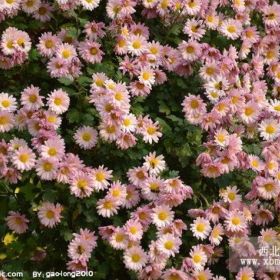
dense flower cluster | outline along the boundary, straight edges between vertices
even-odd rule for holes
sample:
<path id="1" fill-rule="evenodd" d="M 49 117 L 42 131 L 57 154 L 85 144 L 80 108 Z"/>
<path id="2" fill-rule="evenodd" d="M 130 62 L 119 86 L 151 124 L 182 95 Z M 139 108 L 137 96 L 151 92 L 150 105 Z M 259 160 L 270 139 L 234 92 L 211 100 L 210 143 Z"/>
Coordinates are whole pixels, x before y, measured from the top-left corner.
<path id="1" fill-rule="evenodd" d="M 34 59 L 44 69 L 54 88 L 46 93 L 44 80 L 40 86 L 30 84 L 18 93 L 11 87 L 0 93 L 0 169 L 1 185 L 16 188 L 8 194 L 16 197 L 17 186 L 28 178 L 31 185 L 37 180 L 42 184 L 56 184 L 76 203 L 74 213 L 65 200 L 37 195 L 29 209 L 16 205 L 5 214 L 6 234 L 2 241 L 6 246 L 26 234 L 40 235 L 42 230 L 52 231 L 69 226 L 69 230 L 63 232 L 69 242 L 65 267 L 72 271 L 92 269 L 92 255 L 97 251 L 97 231 L 100 241 L 121 253 L 125 268 L 135 273 L 138 279 L 149 280 L 226 280 L 212 267 L 224 258 L 228 271 L 234 271 L 236 280 L 279 279 L 280 272 L 271 272 L 261 265 L 256 272 L 250 267 L 238 267 L 238 257 L 257 257 L 250 236 L 255 235 L 260 247 L 276 243 L 279 238 L 277 227 L 280 198 L 280 73 L 279 55 L 280 35 L 280 4 L 266 0 L 141 0 L 108 0 L 105 4 L 98 0 L 62 0 L 52 1 L 30 0 L 0 0 L 1 39 L 0 44 L 0 67 L 2 71 L 14 73 Z M 145 110 L 135 111 L 134 102 L 150 98 L 153 90 L 178 76 L 186 80 L 196 77 L 200 81 L 199 94 L 185 92 L 181 108 L 187 123 L 200 128 L 203 134 L 203 151 L 197 156 L 196 163 L 203 178 L 216 185 L 217 179 L 235 172 L 250 174 L 249 189 L 234 183 L 222 187 L 216 197 L 204 207 L 196 206 L 196 190 L 184 183 L 182 178 L 169 170 L 160 140 L 166 137 L 158 119 Z M 152 150 L 145 153 L 142 165 L 130 166 L 125 174 L 119 174 L 118 166 L 111 168 L 101 164 L 90 163 L 82 157 L 103 143 L 110 144 L 122 153 L 131 151 L 139 142 Z M 73 113 L 72 96 L 80 95 L 81 88 L 86 94 L 83 99 L 90 109 L 97 111 L 98 124 L 87 125 L 83 123 L 73 129 L 73 133 L 64 135 L 63 129 L 68 132 L 67 114 Z M 95 228 L 90 222 L 74 221 L 84 203 L 94 203 L 90 214 L 101 221 Z M 154 23 L 174 30 L 172 44 L 167 43 L 171 33 L 167 29 L 163 43 L 152 27 Z M 47 249 L 38 247 L 30 259 L 41 262 L 47 257 Z M 104 21 L 93 20 L 92 12 L 104 7 Z M 33 25 L 15 28 L 22 17 L 32 19 Z M 182 214 L 180 208 L 192 199 L 195 205 Z M 51 23 L 63 15 L 67 20 L 66 24 Z M 248 148 L 252 142 L 259 148 L 259 152 Z M 78 83 L 84 80 L 88 83 L 85 88 Z M 227 250 L 232 250 L 232 256 L 227 260 Z M 121 224 L 113 218 L 121 216 Z M 180 254 L 180 261 L 172 262 Z M 81 17 L 88 13 L 87 20 Z M 72 19 L 76 24 L 68 25 Z M 191 240 L 184 237 L 185 232 Z"/>

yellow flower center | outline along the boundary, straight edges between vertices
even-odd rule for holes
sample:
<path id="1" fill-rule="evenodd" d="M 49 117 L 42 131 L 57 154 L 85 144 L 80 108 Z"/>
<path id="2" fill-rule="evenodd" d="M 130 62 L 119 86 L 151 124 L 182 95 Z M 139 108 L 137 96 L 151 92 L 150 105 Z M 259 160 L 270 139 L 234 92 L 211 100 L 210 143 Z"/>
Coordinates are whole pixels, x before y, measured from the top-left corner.
<path id="1" fill-rule="evenodd" d="M 227 27 L 227 31 L 230 33 L 235 33 L 236 31 L 236 27 L 232 25 L 231 25 Z"/>
<path id="2" fill-rule="evenodd" d="M 150 73 L 146 72 L 145 71 L 142 75 L 142 78 L 145 80 L 149 80 L 151 76 Z"/>
<path id="3" fill-rule="evenodd" d="M 229 200 L 233 201 L 234 199 L 235 201 L 236 195 L 234 192 L 230 192 L 229 194 L 228 192 L 228 196 Z"/>
<path id="4" fill-rule="evenodd" d="M 79 180 L 78 180 L 77 184 L 78 188 L 83 189 L 85 189 L 88 185 L 86 180 L 85 179 L 81 179 Z"/>
<path id="5" fill-rule="evenodd" d="M 92 55 L 96 55 L 98 53 L 98 49 L 96 47 L 92 47 L 90 50 L 90 54 Z"/>
<path id="6" fill-rule="evenodd" d="M 156 128 L 155 127 L 151 127 L 151 126 L 147 128 L 147 132 L 149 135 L 153 135 L 156 131 Z"/>
<path id="7" fill-rule="evenodd" d="M 7 116 L 0 116 L 0 125 L 5 125 L 9 123 L 9 120 Z"/>
<path id="8" fill-rule="evenodd" d="M 137 227 L 133 226 L 131 226 L 129 231 L 130 231 L 131 234 L 136 234 L 138 232 Z"/>
<path id="9" fill-rule="evenodd" d="M 62 51 L 62 57 L 66 59 L 68 59 L 72 54 L 72 52 L 70 50 L 66 49 Z"/>
<path id="10" fill-rule="evenodd" d="M 150 183 L 149 188 L 150 186 L 150 190 L 155 191 L 159 190 L 159 185 L 157 183 L 153 182 L 154 183 Z"/>
<path id="11" fill-rule="evenodd" d="M 275 133 L 276 130 L 274 126 L 270 124 L 268 126 L 267 124 L 266 130 L 265 128 L 266 133 L 271 134 Z"/>
<path id="12" fill-rule="evenodd" d="M 111 201 L 106 201 L 103 203 L 103 207 L 106 209 L 110 209 L 109 210 L 113 208 L 113 205 Z"/>
<path id="13" fill-rule="evenodd" d="M 91 140 L 91 134 L 87 132 L 84 132 L 82 136 L 82 139 L 86 142 L 87 142 Z"/>
<path id="14" fill-rule="evenodd" d="M 196 230 L 199 232 L 203 232 L 205 229 L 205 225 L 201 223 L 200 223 L 196 225 Z"/>
<path id="15" fill-rule="evenodd" d="M 56 148 L 53 147 L 48 150 L 48 155 L 53 156 L 57 155 L 57 152 Z"/>
<path id="16" fill-rule="evenodd" d="M 55 216 L 53 211 L 49 210 L 46 212 L 46 217 L 49 219 L 53 219 L 54 217 Z"/>
<path id="17" fill-rule="evenodd" d="M 19 159 L 22 163 L 26 163 L 29 159 L 30 158 L 29 155 L 30 154 L 24 153 L 19 156 Z"/>
<path id="18" fill-rule="evenodd" d="M 1 103 L 4 108 L 8 108 L 11 104 L 10 100 L 6 100 L 8 99 L 4 100 L 1 102 Z"/>
<path id="19" fill-rule="evenodd" d="M 113 188 L 112 195 L 114 197 L 116 197 L 120 196 L 121 192 L 120 189 L 116 188 L 114 190 Z"/>
<path id="20" fill-rule="evenodd" d="M 62 103 L 62 99 L 58 97 L 57 96 L 54 100 L 54 104 L 58 106 L 60 106 Z"/>
<path id="21" fill-rule="evenodd" d="M 195 254 L 192 259 L 193 259 L 194 262 L 197 263 L 201 262 L 202 259 L 200 255 L 196 254 Z"/>
<path id="22" fill-rule="evenodd" d="M 163 221 L 167 219 L 168 218 L 168 214 L 165 212 L 159 212 L 158 215 L 159 220 Z"/>
<path id="23" fill-rule="evenodd" d="M 105 178 L 105 174 L 102 172 L 97 172 L 96 175 L 96 180 L 100 182 L 102 182 Z"/>
<path id="24" fill-rule="evenodd" d="M 254 109 L 251 107 L 246 107 L 245 110 L 245 112 L 244 112 L 246 116 L 250 116 L 254 113 Z"/>
<path id="25" fill-rule="evenodd" d="M 135 253 L 136 254 L 132 254 L 131 259 L 134 263 L 135 263 L 139 262 L 141 258 L 139 254 Z"/>
<path id="26" fill-rule="evenodd" d="M 44 171 L 49 172 L 53 169 L 53 164 L 49 162 L 45 162 L 43 165 L 43 167 Z"/>
<path id="27" fill-rule="evenodd" d="M 29 96 L 29 100 L 31 103 L 35 103 L 37 100 L 37 96 L 34 94 Z"/>
<path id="28" fill-rule="evenodd" d="M 190 54 L 194 53 L 195 50 L 193 46 L 187 46 L 186 48 L 186 52 Z"/>
<path id="29" fill-rule="evenodd" d="M 274 188 L 274 184 L 270 183 L 266 183 L 268 184 L 264 184 L 264 187 L 266 191 L 271 192 Z"/>
<path id="30" fill-rule="evenodd" d="M 164 248 L 168 250 L 169 250 L 173 249 L 174 245 L 174 242 L 170 240 L 168 242 L 167 240 L 164 244 Z"/>
<path id="31" fill-rule="evenodd" d="M 141 41 L 137 40 L 132 43 L 132 47 L 135 49 L 137 49 L 141 48 Z"/>
<path id="32" fill-rule="evenodd" d="M 231 221 L 232 221 L 232 224 L 236 226 L 240 224 L 241 222 L 239 217 L 233 217 Z"/>
<path id="33" fill-rule="evenodd" d="M 124 235 L 119 233 L 120 234 L 116 234 L 115 240 L 117 241 L 115 242 L 122 242 L 124 239 Z"/>

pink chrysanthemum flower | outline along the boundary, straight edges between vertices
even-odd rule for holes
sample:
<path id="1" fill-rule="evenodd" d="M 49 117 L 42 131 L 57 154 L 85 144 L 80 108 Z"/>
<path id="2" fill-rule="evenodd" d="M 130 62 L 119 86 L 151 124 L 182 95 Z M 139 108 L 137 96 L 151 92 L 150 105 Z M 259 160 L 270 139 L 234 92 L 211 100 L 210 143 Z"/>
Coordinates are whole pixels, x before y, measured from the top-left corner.
<path id="1" fill-rule="evenodd" d="M 137 186 L 141 186 L 145 181 L 148 177 L 148 171 L 146 167 L 135 167 L 130 169 L 129 169 L 127 173 L 128 178 L 131 183 Z"/>
<path id="2" fill-rule="evenodd" d="M 116 200 L 119 205 L 123 205 L 124 201 L 125 203 L 126 193 L 126 186 L 122 184 L 118 181 L 112 183 L 107 193 L 107 195 L 111 196 L 112 197 Z"/>
<path id="3" fill-rule="evenodd" d="M 198 271 L 194 271 L 193 274 L 194 280 L 211 280 L 213 276 L 212 272 L 211 272 L 208 267 L 206 270 Z"/>
<path id="4" fill-rule="evenodd" d="M 57 160 L 49 157 L 50 158 L 42 158 L 37 160 L 36 169 L 37 174 L 41 179 L 46 180 L 54 180 L 56 176 L 57 172 L 58 165 Z"/>
<path id="5" fill-rule="evenodd" d="M 34 167 L 35 163 L 35 155 L 30 148 L 26 147 L 20 147 L 20 148 L 16 150 L 12 156 L 13 163 L 16 168 L 22 171 L 30 170 Z"/>
<path id="6" fill-rule="evenodd" d="M 224 202 L 233 203 L 240 202 L 241 198 L 241 196 L 242 195 L 238 194 L 238 190 L 239 191 L 236 186 L 229 186 L 224 189 L 220 191 L 220 195 L 224 201 Z"/>
<path id="7" fill-rule="evenodd" d="M 77 56 L 76 50 L 74 46 L 67 43 L 63 43 L 57 47 L 56 54 L 57 57 L 62 59 L 68 62 L 72 60 L 73 58 Z"/>
<path id="8" fill-rule="evenodd" d="M 75 174 L 71 180 L 70 184 L 70 188 L 71 194 L 75 195 L 76 197 L 83 198 L 88 197 L 92 194 L 93 190 L 93 181 L 90 175 L 82 172 L 79 172 Z"/>
<path id="9" fill-rule="evenodd" d="M 91 177 L 92 175 L 94 189 L 98 191 L 103 190 L 104 190 L 109 187 L 110 182 L 109 182 L 112 178 L 112 171 L 107 169 L 107 168 L 102 165 L 97 168 L 92 170 Z"/>
<path id="10" fill-rule="evenodd" d="M 21 4 L 23 11 L 24 11 L 28 14 L 30 14 L 34 12 L 39 9 L 40 4 L 40 0 L 23 0 Z"/>
<path id="11" fill-rule="evenodd" d="M 133 241 L 137 241 L 141 240 L 143 233 L 143 229 L 141 223 L 137 221 L 130 220 L 125 224 L 124 228 L 123 228 L 129 239 Z"/>
<path id="12" fill-rule="evenodd" d="M 185 42 L 187 41 L 181 41 L 183 42 L 179 44 L 178 49 L 179 49 L 181 53 L 183 58 L 187 61 L 189 61 L 191 62 L 199 58 L 201 54 L 201 47 L 199 43 L 195 41 L 191 41 Z"/>
<path id="13" fill-rule="evenodd" d="M 29 221 L 24 214 L 22 214 L 18 212 L 13 211 L 9 211 L 8 215 L 5 219 L 10 230 L 11 230 L 19 234 L 22 234 L 26 232 L 28 228 L 28 225 Z"/>
<path id="14" fill-rule="evenodd" d="M 42 97 L 39 95 L 40 89 L 41 88 L 35 87 L 32 85 L 29 87 L 25 88 L 21 94 L 21 102 L 22 106 L 28 110 L 38 110 L 41 106 L 42 108 L 43 104 Z"/>
<path id="15" fill-rule="evenodd" d="M 105 30 L 104 32 L 105 24 L 102 22 L 97 22 L 93 21 L 85 24 L 84 28 L 84 32 L 85 32 L 87 37 L 91 40 L 95 40 L 98 38 L 103 38 L 105 35 Z"/>
<path id="16" fill-rule="evenodd" d="M 116 228 L 110 237 L 109 240 L 110 245 L 114 248 L 118 250 L 123 250 L 127 248 L 128 244 L 128 237 L 125 232 L 124 229 L 118 228 Z"/>
<path id="17" fill-rule="evenodd" d="M 158 123 L 159 122 L 152 122 L 152 120 L 148 119 L 144 124 L 140 132 L 143 136 L 143 141 L 150 144 L 153 142 L 157 143 L 162 135 L 162 134 L 160 131 L 160 127 Z"/>
<path id="18" fill-rule="evenodd" d="M 203 23 L 201 20 L 189 19 L 185 24 L 183 31 L 186 34 L 190 37 L 190 39 L 194 40 L 198 40 L 202 38 L 206 31 L 204 28 Z"/>
<path id="19" fill-rule="evenodd" d="M 39 208 L 38 209 L 38 216 L 41 224 L 47 227 L 51 228 L 55 227 L 59 222 L 60 224 L 61 217 L 61 213 L 63 209 L 63 207 L 58 203 L 56 204 L 48 202 L 43 202 Z"/>
<path id="20" fill-rule="evenodd" d="M 266 179 L 262 177 L 260 177 L 260 180 L 258 180 L 257 192 L 258 191 L 260 197 L 266 200 L 269 200 L 275 198 L 279 195 L 280 191 L 280 187 L 278 182 L 272 179 Z"/>
<path id="21" fill-rule="evenodd" d="M 68 256 L 73 260 L 84 261 L 88 261 L 91 255 L 92 249 L 92 248 L 89 243 L 85 240 L 81 238 L 74 238 L 70 243 L 68 247 Z"/>
<path id="22" fill-rule="evenodd" d="M 254 275 L 254 274 L 253 270 L 249 267 L 244 267 L 240 269 L 236 277 L 236 280 L 245 280 L 243 279 L 250 280 L 255 280 Z"/>
<path id="23" fill-rule="evenodd" d="M 157 200 L 158 198 L 159 193 L 163 190 L 164 186 L 164 180 L 161 179 L 153 176 L 150 177 L 146 179 L 144 183 L 143 181 L 143 187 L 142 185 L 141 190 L 143 197 L 145 199 L 153 201 L 153 200 Z"/>
<path id="24" fill-rule="evenodd" d="M 220 28 L 221 33 L 230 39 L 234 40 L 238 38 L 241 34 L 242 30 L 242 25 L 239 20 L 229 19 L 224 21 L 223 21 Z"/>
<path id="25" fill-rule="evenodd" d="M 41 156 L 44 158 L 50 158 L 57 159 L 57 160 L 61 159 L 64 154 L 65 148 L 64 140 L 57 138 L 53 139 L 49 139 L 46 141 L 44 143 L 40 148 L 41 152 Z"/>
<path id="26" fill-rule="evenodd" d="M 68 77 L 70 80 L 71 78 L 69 68 L 70 64 L 66 61 L 63 59 L 59 57 L 52 57 L 48 63 L 47 66 L 48 72 L 49 72 L 51 77 L 57 78 L 64 77 Z"/>
<path id="27" fill-rule="evenodd" d="M 48 3 L 44 2 L 41 2 L 37 10 L 33 13 L 33 17 L 36 19 L 40 20 L 42 22 L 47 22 L 51 20 L 52 11 L 54 10 L 53 6 Z"/>
<path id="28" fill-rule="evenodd" d="M 278 238 L 278 235 L 276 231 L 272 229 L 262 229 L 258 238 L 258 242 L 260 245 L 261 246 L 270 246 L 275 243 Z"/>
<path id="29" fill-rule="evenodd" d="M 201 0 L 186 0 L 188 1 L 184 2 L 184 8 L 185 8 L 188 15 L 192 15 L 193 16 L 197 14 L 198 14 L 198 13 L 201 8 L 202 2 Z"/>
<path id="30" fill-rule="evenodd" d="M 145 162 L 144 162 L 143 166 L 147 168 L 151 175 L 157 175 L 161 172 L 166 168 L 166 164 L 163 155 L 156 156 L 156 152 L 152 152 L 154 153 L 149 153 L 148 155 L 144 157 Z"/>
<path id="31" fill-rule="evenodd" d="M 104 54 L 104 52 L 100 49 L 101 47 L 102 46 L 98 43 L 93 41 L 87 40 L 85 41 L 80 43 L 79 47 L 78 48 L 80 56 L 86 61 L 94 64 L 95 63 L 99 63 L 102 61 L 102 57 Z"/>
<path id="32" fill-rule="evenodd" d="M 138 204 L 140 200 L 140 196 L 138 191 L 136 187 L 132 185 L 128 185 L 126 189 L 126 197 L 124 202 L 124 206 L 126 209 L 130 209 L 134 207 Z"/>
<path id="33" fill-rule="evenodd" d="M 172 269 L 167 269 L 163 274 L 161 277 L 162 277 L 162 280 L 174 280 L 172 279 L 181 280 L 186 280 L 188 277 L 186 273 L 181 270 L 177 270 L 174 268 L 170 268 Z"/>
<path id="34" fill-rule="evenodd" d="M 109 196 L 108 196 L 103 199 L 99 200 L 97 203 L 97 210 L 98 214 L 104 217 L 110 217 L 117 213 L 118 209 L 119 209 L 119 205 L 117 201 L 113 197 Z"/>
<path id="35" fill-rule="evenodd" d="M 98 139 L 98 135 L 97 131 L 93 128 L 88 126 L 83 126 L 76 131 L 74 137 L 75 140 L 81 148 L 86 149 L 90 149 L 94 147 L 97 143 Z"/>
<path id="36" fill-rule="evenodd" d="M 50 32 L 46 32 L 42 34 L 39 39 L 39 43 L 37 44 L 37 48 L 40 54 L 47 57 L 50 57 L 54 55 L 57 47 L 57 45 L 61 44 L 61 42 L 59 38 L 55 35 L 54 35 Z"/>
<path id="37" fill-rule="evenodd" d="M 225 223 L 227 231 L 228 230 L 234 232 L 241 232 L 245 230 L 247 226 L 246 221 L 242 212 L 235 210 L 230 212 L 229 212 L 226 217 Z"/>
<path id="38" fill-rule="evenodd" d="M 217 245 L 216 246 L 220 244 L 223 238 L 222 237 L 223 233 L 224 235 L 224 231 L 222 225 L 218 224 L 214 226 L 210 234 L 209 241 L 210 239 L 211 244 Z"/>

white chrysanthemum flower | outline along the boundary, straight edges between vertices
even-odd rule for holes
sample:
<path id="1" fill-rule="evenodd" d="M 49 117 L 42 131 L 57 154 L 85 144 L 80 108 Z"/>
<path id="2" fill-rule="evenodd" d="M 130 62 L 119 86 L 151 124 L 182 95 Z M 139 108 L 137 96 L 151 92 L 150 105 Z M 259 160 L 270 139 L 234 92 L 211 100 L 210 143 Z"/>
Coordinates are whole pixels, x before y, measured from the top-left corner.
<path id="1" fill-rule="evenodd" d="M 0 111 L 0 132 L 7 132 L 13 128 L 14 124 L 14 115 L 12 113 L 5 111 Z"/>
<path id="2" fill-rule="evenodd" d="M 163 155 L 160 155 L 156 156 L 156 152 L 152 152 L 154 153 L 149 153 L 148 155 L 144 157 L 145 162 L 144 162 L 143 166 L 146 167 L 149 172 L 153 175 L 157 175 L 161 172 L 166 168 L 166 163 L 164 159 Z"/>
<path id="3" fill-rule="evenodd" d="M 141 247 L 138 247 L 134 246 L 125 251 L 124 256 L 124 260 L 125 266 L 129 269 L 136 271 L 141 270 L 142 268 L 146 263 L 148 259 L 147 255 Z"/>
<path id="4" fill-rule="evenodd" d="M 259 128 L 260 136 L 265 140 L 272 140 L 276 138 L 279 134 L 279 123 L 277 120 L 273 119 L 264 119 L 260 124 L 258 130 Z"/>
<path id="5" fill-rule="evenodd" d="M 17 103 L 15 98 L 12 96 L 6 93 L 0 93 L 0 109 L 3 111 L 13 112 L 15 111 L 17 107 Z"/>
<path id="6" fill-rule="evenodd" d="M 172 211 L 170 207 L 162 205 L 163 206 L 157 206 L 153 209 L 152 218 L 153 223 L 158 227 L 161 227 L 169 225 L 173 220 L 174 216 L 174 212 Z"/>
<path id="7" fill-rule="evenodd" d="M 179 252 L 179 247 L 181 246 L 181 242 L 182 243 L 180 238 L 176 237 L 172 234 L 168 234 L 170 233 L 164 235 L 157 240 L 157 246 L 158 250 L 169 257 L 170 256 L 175 256 L 175 254 Z"/>
<path id="8" fill-rule="evenodd" d="M 229 134 L 225 129 L 221 128 L 217 131 L 216 132 L 214 136 L 215 142 L 215 143 L 221 147 L 226 147 L 228 145 L 229 141 Z"/>
<path id="9" fill-rule="evenodd" d="M 97 7 L 98 7 L 100 0 L 79 0 L 80 3 L 84 9 L 89 10 L 91 11 Z"/>
<path id="10" fill-rule="evenodd" d="M 209 234 L 211 230 L 210 222 L 207 219 L 199 217 L 194 220 L 194 221 L 191 225 L 191 231 L 192 231 L 194 236 L 199 239 L 205 239 Z"/>
<path id="11" fill-rule="evenodd" d="M 204 251 L 201 247 L 202 246 L 194 246 L 190 252 L 190 257 L 195 270 L 197 270 L 199 271 L 203 269 L 207 261 L 207 256 Z"/>

